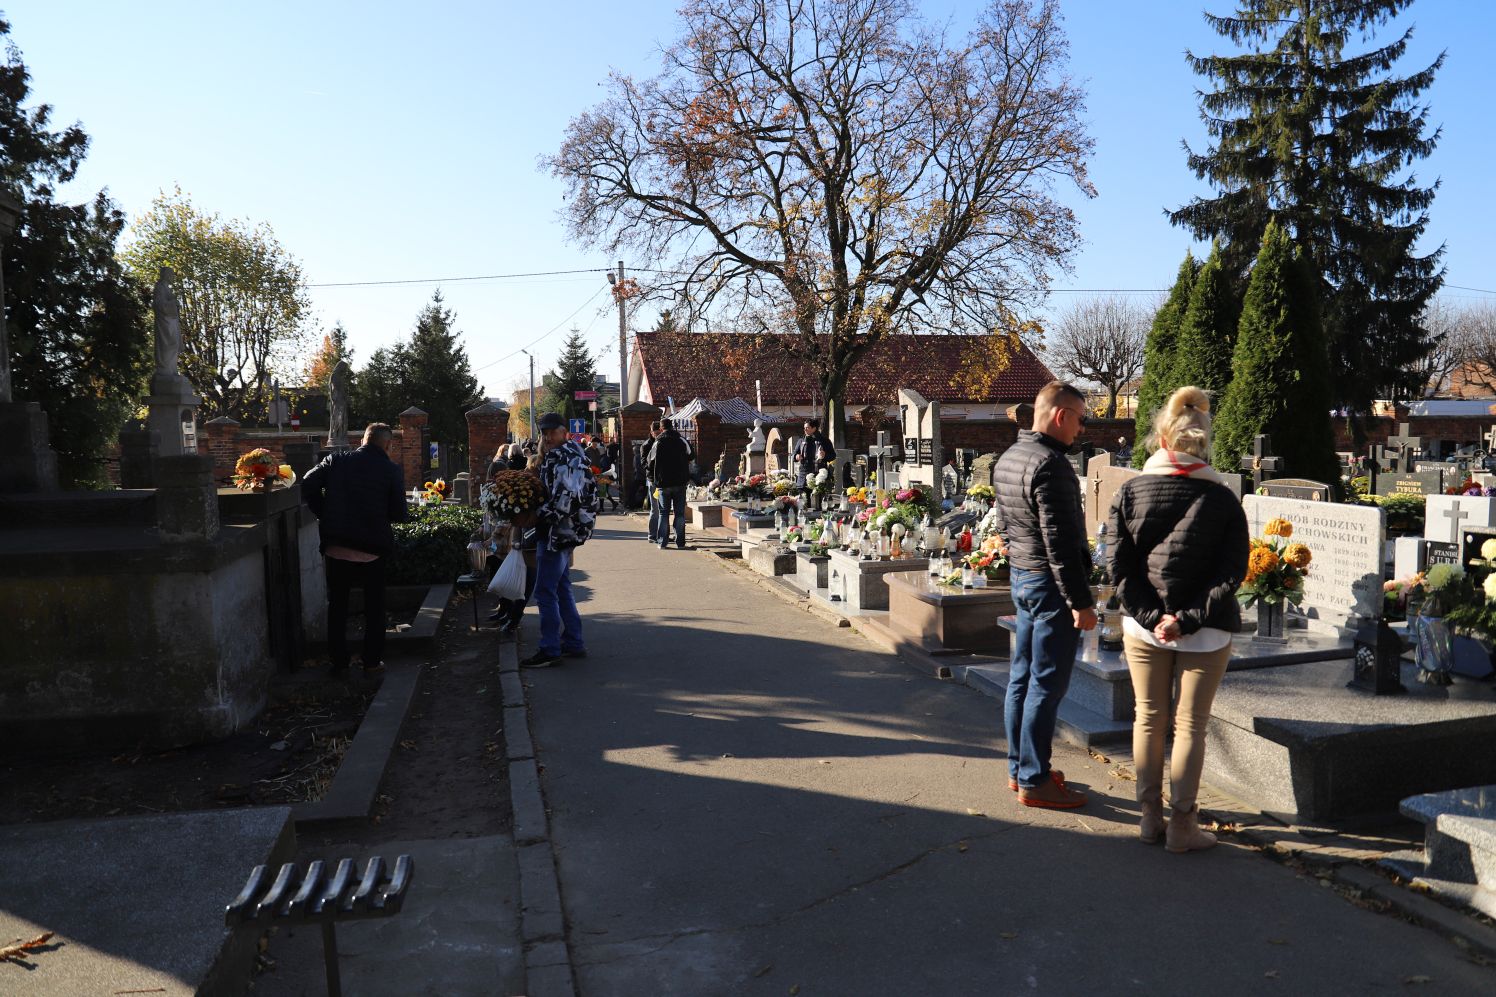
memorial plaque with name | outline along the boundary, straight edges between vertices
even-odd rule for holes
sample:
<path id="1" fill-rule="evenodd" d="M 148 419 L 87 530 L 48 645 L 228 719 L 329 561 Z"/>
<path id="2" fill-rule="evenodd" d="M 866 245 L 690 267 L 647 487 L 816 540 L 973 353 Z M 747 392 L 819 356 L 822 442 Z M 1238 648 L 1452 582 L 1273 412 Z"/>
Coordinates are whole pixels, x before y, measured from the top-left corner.
<path id="1" fill-rule="evenodd" d="M 1420 495 L 1435 495 L 1443 493 L 1443 473 L 1438 471 L 1403 474 L 1390 473 L 1377 476 L 1377 494 L 1385 496 L 1397 494 Z"/>
<path id="2" fill-rule="evenodd" d="M 1381 507 L 1318 502 L 1247 494 L 1242 502 L 1251 535 L 1260 537 L 1268 520 L 1281 517 L 1289 521 L 1294 529 L 1291 541 L 1308 545 L 1314 559 L 1304 583 L 1304 600 L 1299 608 L 1309 617 L 1312 630 L 1334 630 L 1343 636 L 1362 621 L 1378 617 L 1382 607 L 1384 513 Z"/>
<path id="3" fill-rule="evenodd" d="M 918 452 L 917 463 L 922 466 L 932 466 L 935 464 L 933 448 L 933 440 L 927 439 L 920 439 L 918 445 Z"/>
<path id="4" fill-rule="evenodd" d="M 1420 569 L 1424 571 L 1438 564 L 1445 564 L 1458 565 L 1460 561 L 1460 545 L 1452 542 L 1436 541 L 1423 541 L 1421 548 Z"/>
<path id="5" fill-rule="evenodd" d="M 905 437 L 903 441 L 904 453 L 905 463 L 916 464 L 918 459 L 918 448 L 919 442 L 916 438 L 910 437 Z"/>
<path id="6" fill-rule="evenodd" d="M 1331 490 L 1327 484 L 1307 479 L 1282 478 L 1265 481 L 1261 488 L 1261 493 L 1268 496 L 1319 502 L 1329 502 L 1331 497 Z"/>

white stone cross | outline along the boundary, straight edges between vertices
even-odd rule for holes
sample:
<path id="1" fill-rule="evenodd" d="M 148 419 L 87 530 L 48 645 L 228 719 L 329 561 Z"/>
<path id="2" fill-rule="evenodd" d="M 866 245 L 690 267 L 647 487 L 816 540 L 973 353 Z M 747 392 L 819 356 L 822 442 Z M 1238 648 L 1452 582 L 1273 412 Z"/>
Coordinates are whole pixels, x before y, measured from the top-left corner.
<path id="1" fill-rule="evenodd" d="M 877 445 L 868 449 L 869 462 L 876 462 L 878 470 L 877 475 L 877 486 L 881 488 L 887 488 L 891 486 L 893 466 L 893 460 L 899 450 L 889 443 L 887 431 L 880 431 L 877 435 Z"/>

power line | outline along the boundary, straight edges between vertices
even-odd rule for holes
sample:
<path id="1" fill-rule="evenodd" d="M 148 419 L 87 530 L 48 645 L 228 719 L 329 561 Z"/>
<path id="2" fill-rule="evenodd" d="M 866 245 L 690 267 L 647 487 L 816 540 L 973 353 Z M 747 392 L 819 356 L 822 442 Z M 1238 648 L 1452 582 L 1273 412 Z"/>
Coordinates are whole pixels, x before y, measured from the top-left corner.
<path id="1" fill-rule="evenodd" d="M 500 358 L 472 369 L 476 372 L 506 361 L 547 338 L 563 327 L 591 303 L 608 285 L 601 285 L 593 294 L 564 319 L 545 333 L 528 343 L 522 348 L 516 350 Z"/>
<path id="2" fill-rule="evenodd" d="M 590 268 L 571 270 L 453 277 L 320 283 L 308 284 L 307 288 L 327 288 L 406 285 L 436 283 L 451 283 L 509 279 L 603 273 L 607 272 L 606 268 Z"/>

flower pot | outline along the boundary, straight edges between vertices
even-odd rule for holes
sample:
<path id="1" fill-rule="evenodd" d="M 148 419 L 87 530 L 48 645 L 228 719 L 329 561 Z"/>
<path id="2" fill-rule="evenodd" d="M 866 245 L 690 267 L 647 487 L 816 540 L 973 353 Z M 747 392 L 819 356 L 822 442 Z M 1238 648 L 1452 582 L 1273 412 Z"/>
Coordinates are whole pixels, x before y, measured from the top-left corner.
<path id="1" fill-rule="evenodd" d="M 1286 643 L 1284 601 L 1279 600 L 1258 600 L 1257 605 L 1258 614 L 1257 631 L 1254 639 L 1263 642 Z"/>

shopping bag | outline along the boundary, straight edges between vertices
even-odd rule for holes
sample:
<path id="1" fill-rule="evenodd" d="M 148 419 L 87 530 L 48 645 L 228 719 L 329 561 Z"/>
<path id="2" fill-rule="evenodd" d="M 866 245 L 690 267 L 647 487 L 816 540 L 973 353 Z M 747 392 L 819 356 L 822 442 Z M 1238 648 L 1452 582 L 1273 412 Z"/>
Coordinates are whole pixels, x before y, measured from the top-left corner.
<path id="1" fill-rule="evenodd" d="M 526 568 L 523 556 L 518 548 L 511 548 L 488 587 L 488 592 L 496 597 L 516 601 L 523 601 L 525 597 Z"/>

